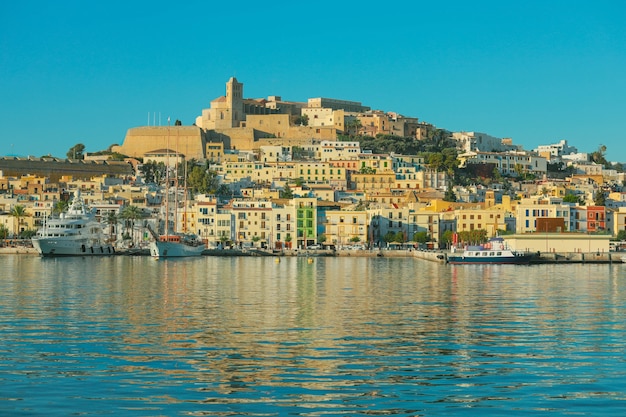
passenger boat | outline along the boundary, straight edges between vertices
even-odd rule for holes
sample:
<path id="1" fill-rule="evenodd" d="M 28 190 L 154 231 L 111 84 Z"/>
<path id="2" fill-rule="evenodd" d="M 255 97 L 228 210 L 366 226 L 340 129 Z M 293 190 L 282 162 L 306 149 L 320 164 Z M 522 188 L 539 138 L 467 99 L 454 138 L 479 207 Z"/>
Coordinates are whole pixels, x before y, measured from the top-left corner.
<path id="1" fill-rule="evenodd" d="M 98 222 L 93 211 L 89 211 L 82 198 L 79 190 L 77 190 L 68 209 L 57 217 L 48 218 L 32 239 L 33 246 L 40 255 L 45 257 L 60 256 L 98 256 L 111 255 L 115 253 L 114 247 L 106 242 L 102 224 Z"/>
<path id="2" fill-rule="evenodd" d="M 447 256 L 447 262 L 451 264 L 529 264 L 533 257 L 532 253 L 513 251 L 506 246 L 502 237 L 496 237 L 489 240 L 486 244 L 479 246 L 469 246 L 459 252 L 453 247 L 452 253 Z"/>

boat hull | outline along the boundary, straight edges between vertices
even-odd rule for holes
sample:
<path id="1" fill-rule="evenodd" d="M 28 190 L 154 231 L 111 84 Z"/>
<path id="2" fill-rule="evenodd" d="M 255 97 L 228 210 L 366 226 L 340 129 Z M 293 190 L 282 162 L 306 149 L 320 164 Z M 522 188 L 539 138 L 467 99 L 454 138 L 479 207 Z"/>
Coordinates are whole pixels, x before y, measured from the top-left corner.
<path id="1" fill-rule="evenodd" d="M 76 256 L 110 256 L 115 254 L 115 250 L 112 245 L 100 244 L 91 245 L 80 241 L 74 240 L 47 238 L 37 239 L 33 238 L 32 241 L 33 246 L 40 256 L 47 257 Z"/>
<path id="2" fill-rule="evenodd" d="M 160 241 L 154 241 L 150 243 L 150 253 L 152 257 L 157 258 L 189 257 L 200 256 L 205 249 L 204 245 L 200 245 L 196 246 L 192 245 L 188 245 L 180 242 Z"/>

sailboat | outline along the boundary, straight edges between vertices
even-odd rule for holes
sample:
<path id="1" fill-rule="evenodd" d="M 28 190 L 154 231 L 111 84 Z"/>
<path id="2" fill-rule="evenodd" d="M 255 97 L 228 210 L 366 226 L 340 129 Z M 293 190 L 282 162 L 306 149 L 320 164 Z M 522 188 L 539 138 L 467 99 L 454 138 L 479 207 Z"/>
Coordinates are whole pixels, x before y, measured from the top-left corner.
<path id="1" fill-rule="evenodd" d="M 178 181 L 176 175 L 175 188 L 175 208 L 173 224 L 174 226 L 173 230 L 170 229 L 170 217 L 169 190 L 170 186 L 169 171 L 169 124 L 170 120 L 168 117 L 168 147 L 166 156 L 167 160 L 166 165 L 166 172 L 165 203 L 163 208 L 165 213 L 164 235 L 160 235 L 150 227 L 147 227 L 154 239 L 150 244 L 150 253 L 152 257 L 157 258 L 187 257 L 200 256 L 206 247 L 203 241 L 193 234 L 187 233 L 181 233 L 176 231 L 178 202 L 177 198 L 178 192 Z M 186 177 L 183 188 L 185 193 L 184 209 L 186 213 L 187 203 L 186 199 L 187 195 Z"/>

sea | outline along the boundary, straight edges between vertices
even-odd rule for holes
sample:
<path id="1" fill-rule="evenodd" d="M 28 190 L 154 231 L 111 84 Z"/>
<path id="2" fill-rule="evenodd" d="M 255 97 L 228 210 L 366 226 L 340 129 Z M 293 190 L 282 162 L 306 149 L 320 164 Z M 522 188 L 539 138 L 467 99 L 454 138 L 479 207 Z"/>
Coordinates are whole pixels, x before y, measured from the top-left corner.
<path id="1" fill-rule="evenodd" d="M 30 255 L 0 255 L 0 416 L 538 416 L 626 416 L 626 265 L 554 264 L 524 266 L 506 265 L 448 265 L 410 258 L 308 257 L 203 257 L 169 260 L 124 256 L 96 258 L 42 258 Z"/>

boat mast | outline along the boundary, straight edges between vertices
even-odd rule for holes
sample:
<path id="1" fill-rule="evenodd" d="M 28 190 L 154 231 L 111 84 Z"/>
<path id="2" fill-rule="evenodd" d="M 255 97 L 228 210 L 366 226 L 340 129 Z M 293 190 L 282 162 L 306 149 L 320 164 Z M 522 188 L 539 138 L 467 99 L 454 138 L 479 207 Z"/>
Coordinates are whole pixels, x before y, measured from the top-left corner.
<path id="1" fill-rule="evenodd" d="M 180 160 L 178 149 L 178 129 L 177 131 L 176 141 L 175 148 L 176 159 L 175 168 L 175 183 L 174 206 L 174 212 L 173 227 L 174 233 L 178 232 L 178 191 L 179 181 L 178 183 L 179 175 L 179 171 L 178 173 Z"/>
<path id="2" fill-rule="evenodd" d="M 165 231 L 166 241 L 169 241 L 169 167 L 169 147 L 170 125 L 170 119 L 168 116 L 168 130 L 166 146 L 166 175 L 165 198 Z"/>

